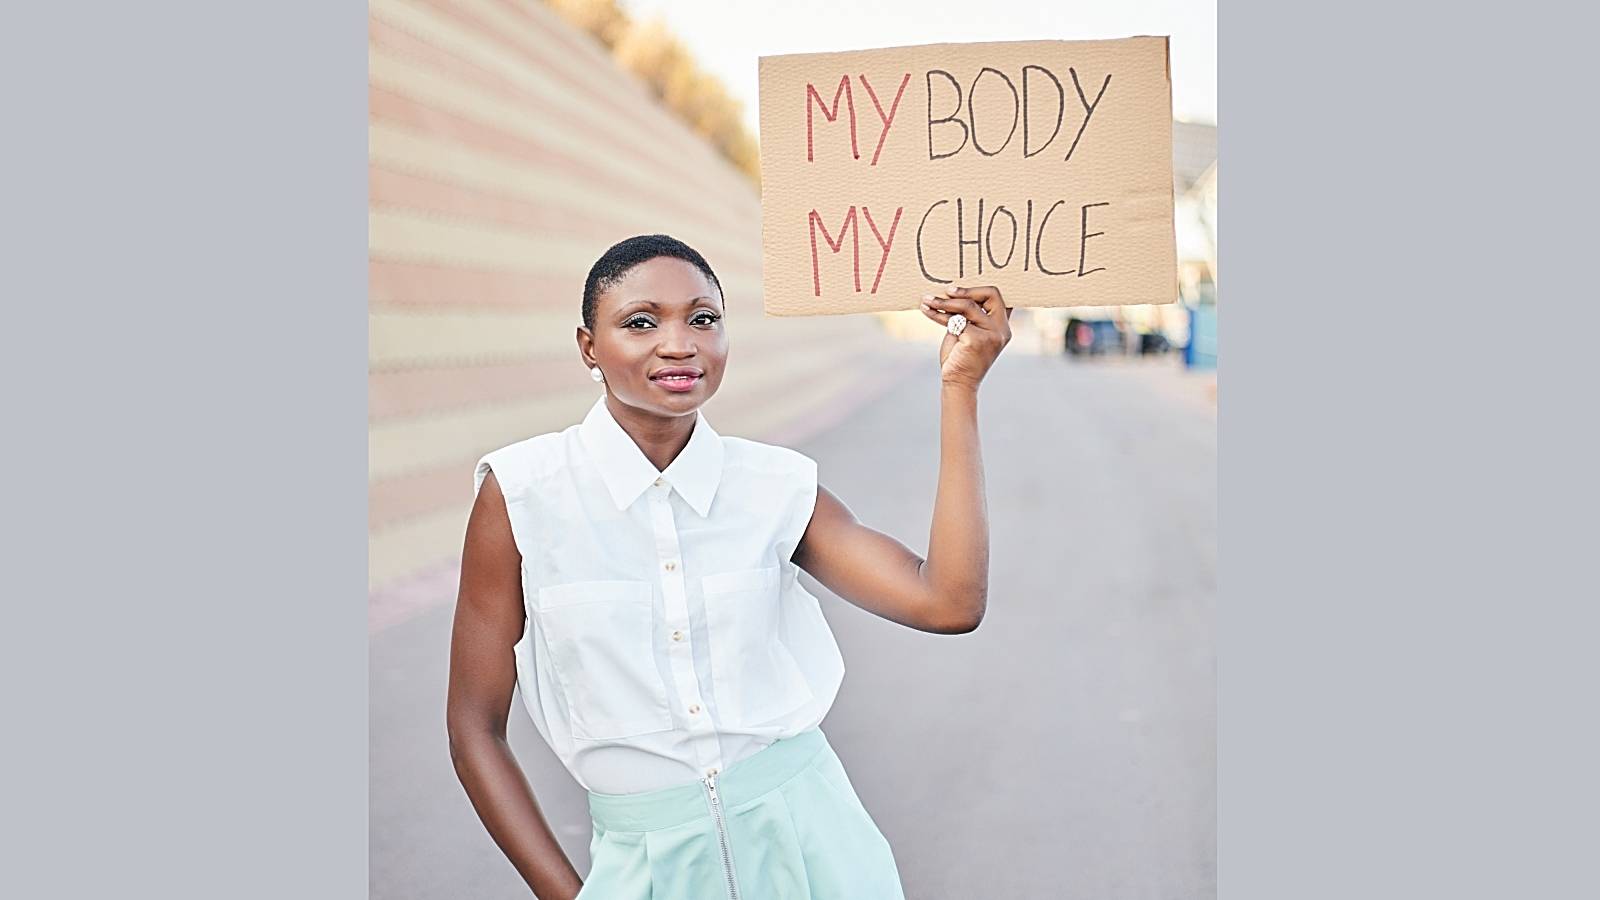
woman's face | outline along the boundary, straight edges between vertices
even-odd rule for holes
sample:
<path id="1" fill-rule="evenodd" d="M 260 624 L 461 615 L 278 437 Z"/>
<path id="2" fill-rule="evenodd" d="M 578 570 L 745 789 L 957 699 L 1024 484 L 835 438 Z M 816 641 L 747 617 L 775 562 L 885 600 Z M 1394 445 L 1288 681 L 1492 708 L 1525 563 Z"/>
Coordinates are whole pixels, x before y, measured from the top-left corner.
<path id="1" fill-rule="evenodd" d="M 597 297 L 593 330 L 585 340 L 584 328 L 579 330 L 579 346 L 587 365 L 601 368 L 608 391 L 624 404 L 662 416 L 680 416 L 694 412 L 712 396 L 720 386 L 727 354 L 727 339 L 722 319 L 724 312 L 721 294 L 695 265 L 673 257 L 657 257 L 637 265 Z"/>

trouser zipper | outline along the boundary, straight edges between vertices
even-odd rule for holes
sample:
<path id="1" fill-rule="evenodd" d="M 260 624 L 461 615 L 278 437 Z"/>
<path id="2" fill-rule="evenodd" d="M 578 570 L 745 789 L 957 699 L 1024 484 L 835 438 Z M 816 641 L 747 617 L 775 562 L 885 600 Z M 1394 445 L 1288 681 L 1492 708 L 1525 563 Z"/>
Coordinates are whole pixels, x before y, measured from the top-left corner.
<path id="1" fill-rule="evenodd" d="M 706 787 L 711 810 L 717 830 L 722 862 L 727 883 L 729 900 L 740 900 L 721 801 L 717 791 L 716 775 L 708 775 L 702 779 Z"/>

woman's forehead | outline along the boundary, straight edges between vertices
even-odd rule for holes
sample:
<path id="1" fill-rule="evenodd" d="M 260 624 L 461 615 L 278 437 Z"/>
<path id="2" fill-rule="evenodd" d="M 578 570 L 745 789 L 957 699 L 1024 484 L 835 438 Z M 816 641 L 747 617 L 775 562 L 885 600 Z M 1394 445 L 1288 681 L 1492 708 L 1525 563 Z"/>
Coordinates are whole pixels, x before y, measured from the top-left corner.
<path id="1" fill-rule="evenodd" d="M 635 304 L 658 307 L 690 306 L 705 300 L 720 302 L 719 294 L 715 287 L 699 268 L 688 262 L 671 257 L 657 257 L 633 267 L 602 293 L 601 301 L 610 305 L 626 305 Z"/>

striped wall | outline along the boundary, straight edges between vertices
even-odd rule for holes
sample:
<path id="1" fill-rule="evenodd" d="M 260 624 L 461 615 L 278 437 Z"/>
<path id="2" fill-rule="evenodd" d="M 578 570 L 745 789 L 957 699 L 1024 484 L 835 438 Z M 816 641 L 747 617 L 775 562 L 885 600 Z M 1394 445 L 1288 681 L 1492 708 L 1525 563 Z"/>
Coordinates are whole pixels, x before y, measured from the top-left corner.
<path id="1" fill-rule="evenodd" d="M 472 463 L 490 448 L 575 423 L 598 394 L 579 361 L 573 335 L 586 269 L 609 244 L 633 234 L 666 231 L 704 252 L 726 289 L 730 342 L 729 375 L 705 412 L 720 432 L 776 441 L 796 437 L 869 385 L 892 380 L 908 366 L 906 347 L 887 342 L 874 316 L 764 319 L 760 298 L 760 209 L 757 189 L 609 59 L 603 48 L 537 2 L 491 0 L 372 0 L 369 7 L 369 582 L 374 623 L 394 621 L 408 611 L 451 600 L 471 491 Z"/>

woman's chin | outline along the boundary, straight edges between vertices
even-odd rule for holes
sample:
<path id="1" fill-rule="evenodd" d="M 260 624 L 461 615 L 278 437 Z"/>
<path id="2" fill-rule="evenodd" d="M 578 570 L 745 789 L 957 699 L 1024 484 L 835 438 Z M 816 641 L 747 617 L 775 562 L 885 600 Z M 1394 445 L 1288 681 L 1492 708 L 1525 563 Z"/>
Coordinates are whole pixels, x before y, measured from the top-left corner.
<path id="1" fill-rule="evenodd" d="M 714 392 L 716 386 L 705 383 L 706 379 L 702 376 L 690 390 L 672 390 L 652 382 L 646 385 L 643 396 L 624 399 L 631 405 L 663 415 L 681 415 L 692 413 L 710 399 Z"/>

